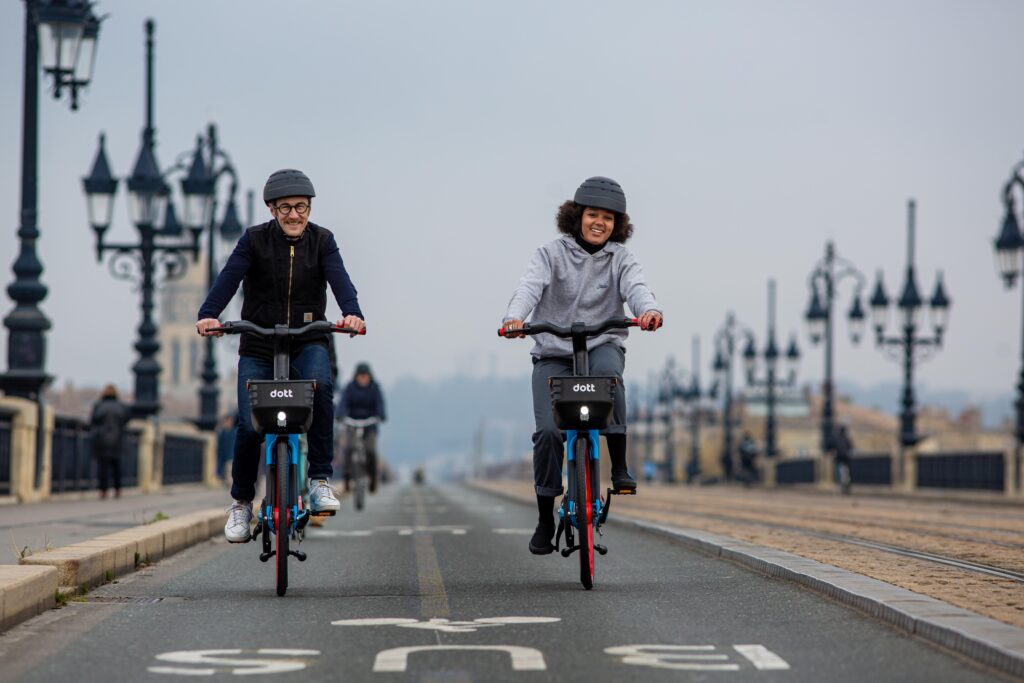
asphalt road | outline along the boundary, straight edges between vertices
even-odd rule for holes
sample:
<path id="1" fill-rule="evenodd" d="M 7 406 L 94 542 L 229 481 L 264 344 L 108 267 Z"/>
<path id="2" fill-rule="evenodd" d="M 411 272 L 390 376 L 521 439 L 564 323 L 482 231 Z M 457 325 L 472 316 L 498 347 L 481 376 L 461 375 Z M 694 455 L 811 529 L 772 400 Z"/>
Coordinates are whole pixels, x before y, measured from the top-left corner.
<path id="1" fill-rule="evenodd" d="M 349 504 L 322 529 L 313 529 L 302 546 L 310 560 L 290 563 L 291 586 L 285 598 L 275 596 L 273 563 L 260 564 L 257 544 L 230 546 L 218 538 L 91 593 L 88 599 L 40 616 L 0 637 L 0 681 L 171 681 L 183 676 L 223 679 L 243 674 L 262 680 L 369 680 L 373 681 L 614 680 L 640 676 L 646 681 L 979 681 L 1003 679 L 814 593 L 684 549 L 657 537 L 609 525 L 604 538 L 610 554 L 598 558 L 597 588 L 585 592 L 578 582 L 578 560 L 554 555 L 535 558 L 525 548 L 536 517 L 534 509 L 462 488 L 409 487 L 391 487 L 370 500 L 366 512 L 354 513 Z"/>

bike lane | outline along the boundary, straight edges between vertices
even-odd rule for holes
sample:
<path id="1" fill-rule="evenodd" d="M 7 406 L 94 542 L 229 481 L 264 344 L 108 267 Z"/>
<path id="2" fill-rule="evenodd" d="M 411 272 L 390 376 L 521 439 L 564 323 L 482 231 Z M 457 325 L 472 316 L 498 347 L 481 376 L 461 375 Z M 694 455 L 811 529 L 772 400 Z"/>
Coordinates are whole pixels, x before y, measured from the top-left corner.
<path id="1" fill-rule="evenodd" d="M 640 675 L 649 680 L 796 681 L 930 680 L 977 681 L 1001 679 L 816 594 L 649 536 L 610 525 L 603 539 L 610 553 L 599 558 L 595 590 L 585 592 L 579 584 L 577 558 L 532 557 L 525 548 L 536 517 L 532 508 L 461 488 L 390 488 L 370 499 L 365 513 L 354 513 L 349 505 L 323 529 L 312 529 L 302 547 L 311 559 L 291 564 L 292 584 L 285 598 L 273 595 L 273 563 L 259 564 L 257 544 L 232 547 L 214 542 L 133 578 L 97 591 L 94 597 L 133 598 L 138 602 L 91 602 L 57 611 L 68 615 L 47 625 L 34 620 L 19 628 L 33 629 L 32 647 L 60 642 L 60 630 L 81 633 L 11 680 L 44 681 L 67 675 L 92 680 L 172 680 L 181 676 L 224 677 L 243 674 L 273 679 L 299 674 L 317 680 L 602 680 Z M 0 659 L 10 652 L 15 631 L 0 638 Z"/>

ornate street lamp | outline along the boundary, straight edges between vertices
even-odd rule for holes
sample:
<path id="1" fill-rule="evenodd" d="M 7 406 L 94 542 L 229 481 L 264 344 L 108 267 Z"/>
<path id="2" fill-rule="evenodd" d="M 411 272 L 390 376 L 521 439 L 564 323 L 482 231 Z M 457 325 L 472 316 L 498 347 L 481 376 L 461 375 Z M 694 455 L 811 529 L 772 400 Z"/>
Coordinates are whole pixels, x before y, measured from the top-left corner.
<path id="1" fill-rule="evenodd" d="M 863 335 L 865 316 L 860 301 L 865 279 L 850 261 L 837 256 L 833 242 L 829 241 L 826 245 L 825 258 L 816 265 L 809 278 L 808 285 L 811 292 L 811 298 L 805 316 L 809 338 L 815 346 L 824 339 L 824 378 L 822 386 L 821 447 L 823 454 L 831 450 L 835 422 L 834 405 L 833 366 L 834 349 L 833 328 L 833 312 L 837 287 L 844 279 L 853 279 L 856 284 L 852 303 L 848 315 L 848 329 L 851 341 L 856 345 Z"/>
<path id="2" fill-rule="evenodd" d="M 737 321 L 734 314 L 729 312 L 725 322 L 716 333 L 714 338 L 715 356 L 713 367 L 715 381 L 712 395 L 716 396 L 719 389 L 723 391 L 722 423 L 723 427 L 723 448 L 720 456 L 725 480 L 730 480 L 733 475 L 733 429 L 732 406 L 733 402 L 732 385 L 732 369 L 738 349 L 738 343 L 743 339 L 747 341 L 744 353 L 744 363 L 749 367 L 751 360 L 753 334 L 748 328 Z"/>
<path id="3" fill-rule="evenodd" d="M 182 243 L 179 239 L 183 232 L 170 199 L 170 188 L 159 168 L 154 150 L 155 130 L 153 123 L 153 46 L 154 21 L 146 21 L 146 123 L 142 133 L 142 142 L 132 173 L 127 179 L 131 219 L 140 235 L 137 243 L 107 243 L 105 237 L 112 219 L 113 202 L 118 182 L 111 172 L 105 149 L 105 136 L 101 134 L 99 148 L 89 176 L 82 180 L 88 202 L 90 224 L 96 235 L 96 259 L 101 262 L 105 253 L 113 252 L 109 270 L 115 278 L 140 282 L 142 322 L 138 329 L 139 338 L 135 345 L 139 357 L 133 368 L 135 379 L 133 415 L 137 417 L 152 417 L 160 411 L 159 376 L 161 369 L 156 357 L 159 347 L 156 324 L 153 315 L 154 297 L 158 276 L 167 281 L 183 277 L 187 266 L 186 254 L 198 259 L 201 228 L 189 224 L 191 243 Z M 177 164 L 166 173 L 185 169 Z"/>
<path id="4" fill-rule="evenodd" d="M 211 290 L 219 269 L 215 251 L 217 232 L 225 240 L 238 239 L 243 229 L 238 219 L 235 197 L 238 189 L 237 175 L 229 156 L 219 147 L 216 126 L 212 123 L 208 126 L 205 149 L 203 138 L 198 139 L 188 175 L 181 183 L 185 198 L 185 222 L 193 229 L 207 232 L 207 290 Z M 208 336 L 205 340 L 203 368 L 201 375 L 202 385 L 199 391 L 199 414 L 196 424 L 202 429 L 212 431 L 216 429 L 219 411 L 219 394 L 214 339 Z M 231 180 L 228 204 L 222 221 L 219 226 L 215 223 L 217 188 L 217 182 L 226 176 Z"/>
<path id="5" fill-rule="evenodd" d="M 52 325 L 38 306 L 47 296 L 47 288 L 39 278 L 44 269 L 36 251 L 40 233 L 37 223 L 38 203 L 38 113 L 40 61 L 44 72 L 51 77 L 54 97 L 59 99 L 66 88 L 72 87 L 71 109 L 77 109 L 76 89 L 86 87 L 91 78 L 100 21 L 92 14 L 92 4 L 83 0 L 26 0 L 23 87 L 20 223 L 18 231 L 19 253 L 12 267 L 15 278 L 6 290 L 16 306 L 3 320 L 8 332 L 7 371 L 0 376 L 0 389 L 10 395 L 38 399 L 51 380 L 45 369 L 46 351 L 45 333 Z M 82 39 L 88 25 L 87 40 Z"/>
<path id="6" fill-rule="evenodd" d="M 1024 178 L 1021 173 L 1024 169 L 1024 160 L 1015 166 L 1009 179 L 1003 188 L 1003 196 L 1005 215 L 1001 231 L 994 242 L 998 270 L 1007 289 L 1012 288 L 1022 270 L 1021 262 L 1024 251 L 1024 239 L 1017 217 L 1017 212 L 1013 192 L 1015 185 L 1024 191 Z M 1016 490 L 1020 491 L 1024 483 L 1022 479 L 1022 453 L 1024 441 L 1024 333 L 1022 333 L 1022 364 L 1018 379 L 1017 387 L 1015 436 L 1016 440 L 1013 471 L 1012 475 Z"/>
<path id="7" fill-rule="evenodd" d="M 900 421 L 900 432 L 901 456 L 899 466 L 899 477 L 902 482 L 904 474 L 904 456 L 906 448 L 916 444 L 920 439 L 915 427 L 916 412 L 913 385 L 913 368 L 916 363 L 929 359 L 941 347 L 943 334 L 948 323 L 950 300 L 944 289 L 941 271 L 937 276 L 934 292 L 928 304 L 933 332 L 932 336 L 922 336 L 920 332 L 922 312 L 926 302 L 921 297 L 916 282 L 914 259 L 915 219 L 915 203 L 912 198 L 908 201 L 907 250 L 907 263 L 903 288 L 896 306 L 899 312 L 898 326 L 903 333 L 892 337 L 886 337 L 885 329 L 889 315 L 889 299 L 886 294 L 881 271 L 879 271 L 871 304 L 877 346 L 886 352 L 887 356 L 902 363 L 904 380 Z"/>
<path id="8" fill-rule="evenodd" d="M 764 370 L 764 379 L 756 378 L 757 356 L 753 337 L 749 338 L 745 356 L 748 386 L 757 387 L 764 387 L 766 403 L 765 440 L 765 458 L 771 458 L 777 455 L 776 438 L 776 418 L 775 413 L 777 389 L 794 387 L 796 380 L 796 373 L 800 356 L 795 336 L 792 337 L 786 353 L 786 369 L 784 378 L 778 378 L 780 353 L 776 343 L 775 329 L 776 295 L 775 280 L 769 280 L 767 341 L 763 352 Z"/>

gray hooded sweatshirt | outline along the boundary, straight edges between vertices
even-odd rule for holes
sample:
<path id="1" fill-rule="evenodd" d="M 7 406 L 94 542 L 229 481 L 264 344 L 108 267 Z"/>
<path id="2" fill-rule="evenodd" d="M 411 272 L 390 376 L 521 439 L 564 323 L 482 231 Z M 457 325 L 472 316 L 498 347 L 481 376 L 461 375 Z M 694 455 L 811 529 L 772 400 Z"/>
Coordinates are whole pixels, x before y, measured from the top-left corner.
<path id="1" fill-rule="evenodd" d="M 593 324 L 612 318 L 625 317 L 623 306 L 626 302 L 635 317 L 649 311 L 661 311 L 652 291 L 646 284 L 642 268 L 628 249 L 619 243 L 607 242 L 603 249 L 592 255 L 579 246 L 572 236 L 564 235 L 538 248 L 508 305 L 504 321 L 515 319 L 545 321 L 564 326 L 577 322 Z M 536 357 L 570 357 L 573 353 L 571 339 L 562 339 L 549 334 L 533 335 L 535 345 L 531 353 Z M 624 329 L 609 331 L 588 341 L 588 350 L 610 342 L 623 348 L 628 331 Z"/>

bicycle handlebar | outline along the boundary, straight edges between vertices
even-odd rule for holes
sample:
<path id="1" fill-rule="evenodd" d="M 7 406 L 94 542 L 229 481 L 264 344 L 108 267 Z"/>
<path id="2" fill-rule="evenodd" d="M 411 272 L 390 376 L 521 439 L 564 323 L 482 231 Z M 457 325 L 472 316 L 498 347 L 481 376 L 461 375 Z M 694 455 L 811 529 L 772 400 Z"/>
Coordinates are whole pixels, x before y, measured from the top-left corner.
<path id="1" fill-rule="evenodd" d="M 212 328 L 207 331 L 208 335 L 219 333 L 224 334 L 233 334 L 250 333 L 266 337 L 274 337 L 277 333 L 274 328 L 266 328 L 258 326 L 248 321 L 241 320 L 239 321 L 226 321 L 217 328 Z M 314 332 L 344 333 L 362 335 L 366 335 L 366 328 L 358 331 L 351 328 L 339 327 L 328 321 L 316 321 L 302 327 L 296 328 L 287 328 L 286 336 L 295 337 Z"/>
<path id="2" fill-rule="evenodd" d="M 540 333 L 547 333 L 564 338 L 571 338 L 573 334 L 572 327 L 562 327 L 546 321 L 532 321 L 524 324 L 523 328 L 516 330 L 498 328 L 498 336 L 510 338 L 520 335 L 532 335 Z M 639 318 L 615 318 L 591 325 L 584 325 L 583 330 L 585 336 L 590 337 L 598 335 L 612 329 L 624 329 L 639 326 Z"/>

